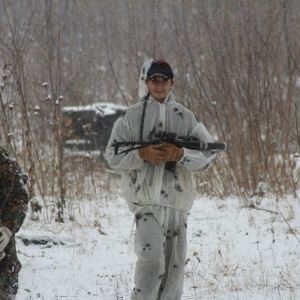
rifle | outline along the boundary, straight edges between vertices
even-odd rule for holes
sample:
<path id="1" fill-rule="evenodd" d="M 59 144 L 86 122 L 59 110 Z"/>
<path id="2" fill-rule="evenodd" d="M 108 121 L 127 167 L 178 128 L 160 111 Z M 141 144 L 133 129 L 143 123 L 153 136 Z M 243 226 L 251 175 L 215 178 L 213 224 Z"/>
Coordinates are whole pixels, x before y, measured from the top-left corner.
<path id="1" fill-rule="evenodd" d="M 180 148 L 184 147 L 189 149 L 202 151 L 205 150 L 212 150 L 217 151 L 226 150 L 227 146 L 225 142 L 223 143 L 207 143 L 194 137 L 182 138 L 183 137 L 176 138 L 178 133 L 168 133 L 163 131 L 154 134 L 154 138 L 148 141 L 127 141 L 117 142 L 116 139 L 112 145 L 115 149 L 115 155 L 124 153 L 126 154 L 133 150 L 140 149 L 146 147 L 150 145 L 160 144 L 164 142 L 173 144 L 177 147 Z M 125 147 L 129 146 L 131 147 L 124 150 L 119 151 L 120 147 Z"/>

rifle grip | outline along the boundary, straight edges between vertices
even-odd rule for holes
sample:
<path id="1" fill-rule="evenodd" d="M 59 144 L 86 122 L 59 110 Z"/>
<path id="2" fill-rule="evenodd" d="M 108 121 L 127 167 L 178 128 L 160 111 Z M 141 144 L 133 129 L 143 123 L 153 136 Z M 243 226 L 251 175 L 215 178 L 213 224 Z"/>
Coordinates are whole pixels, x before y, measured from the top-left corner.
<path id="1" fill-rule="evenodd" d="M 114 149 L 114 154 L 117 155 L 118 155 L 119 147 L 117 144 Z"/>

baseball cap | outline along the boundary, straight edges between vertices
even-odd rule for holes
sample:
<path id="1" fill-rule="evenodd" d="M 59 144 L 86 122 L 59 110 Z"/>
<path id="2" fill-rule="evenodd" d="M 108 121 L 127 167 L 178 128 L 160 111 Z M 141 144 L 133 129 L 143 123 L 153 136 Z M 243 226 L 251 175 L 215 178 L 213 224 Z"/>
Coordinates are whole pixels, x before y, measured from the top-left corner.
<path id="1" fill-rule="evenodd" d="M 173 79 L 174 77 L 174 75 L 170 65 L 164 60 L 160 59 L 161 60 L 154 60 L 151 65 L 147 73 L 147 79 L 150 80 L 155 77 L 158 76 L 162 77 L 166 79 Z"/>

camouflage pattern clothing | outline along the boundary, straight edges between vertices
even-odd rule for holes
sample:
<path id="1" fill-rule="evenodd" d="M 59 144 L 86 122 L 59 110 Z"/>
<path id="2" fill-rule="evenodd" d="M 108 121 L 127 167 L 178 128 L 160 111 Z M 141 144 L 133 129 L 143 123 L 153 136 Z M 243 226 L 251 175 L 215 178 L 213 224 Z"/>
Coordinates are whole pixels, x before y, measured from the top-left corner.
<path id="1" fill-rule="evenodd" d="M 116 155 L 113 145 L 113 141 L 148 141 L 158 132 L 177 133 L 177 137 L 193 137 L 205 142 L 213 142 L 213 139 L 203 124 L 197 120 L 192 112 L 176 101 L 175 95 L 170 90 L 163 102 L 157 101 L 152 95 L 142 99 L 137 103 L 127 108 L 125 115 L 117 120 L 113 128 L 106 152 L 106 158 L 110 166 L 121 173 L 123 190 L 130 210 L 135 214 L 137 223 L 134 249 L 137 256 L 137 262 L 135 272 L 135 285 L 130 300 L 180 300 L 183 291 L 185 258 L 187 246 L 186 236 L 187 232 L 187 214 L 192 208 L 194 201 L 193 181 L 192 173 L 208 169 L 214 161 L 216 154 L 210 151 L 199 151 L 185 148 L 181 159 L 177 161 L 169 161 L 158 164 L 151 163 L 140 157 L 138 149 L 122 154 Z"/>
<path id="2" fill-rule="evenodd" d="M 21 268 L 21 264 L 18 259 L 16 249 L 15 234 L 20 228 L 26 215 L 29 197 L 25 186 L 26 182 L 26 177 L 22 172 L 15 158 L 4 148 L 0 146 L 0 227 L 7 227 L 13 234 L 8 244 L 5 248 L 2 254 L 3 259 L 0 259 L 0 300 L 7 300 L 14 299 L 18 289 L 18 274 Z"/>

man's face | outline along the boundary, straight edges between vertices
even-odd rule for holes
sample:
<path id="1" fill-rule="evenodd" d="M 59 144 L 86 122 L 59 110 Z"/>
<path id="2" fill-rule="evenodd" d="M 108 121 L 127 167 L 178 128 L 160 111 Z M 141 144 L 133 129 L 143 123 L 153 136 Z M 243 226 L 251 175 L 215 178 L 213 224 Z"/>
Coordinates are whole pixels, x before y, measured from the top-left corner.
<path id="1" fill-rule="evenodd" d="M 162 77 L 158 76 L 156 77 L 155 77 L 150 80 L 146 81 L 147 86 L 152 97 L 154 97 L 156 101 L 160 102 L 161 103 L 164 101 L 169 92 L 173 86 L 174 85 L 174 81 L 170 79 L 166 79 Z"/>

